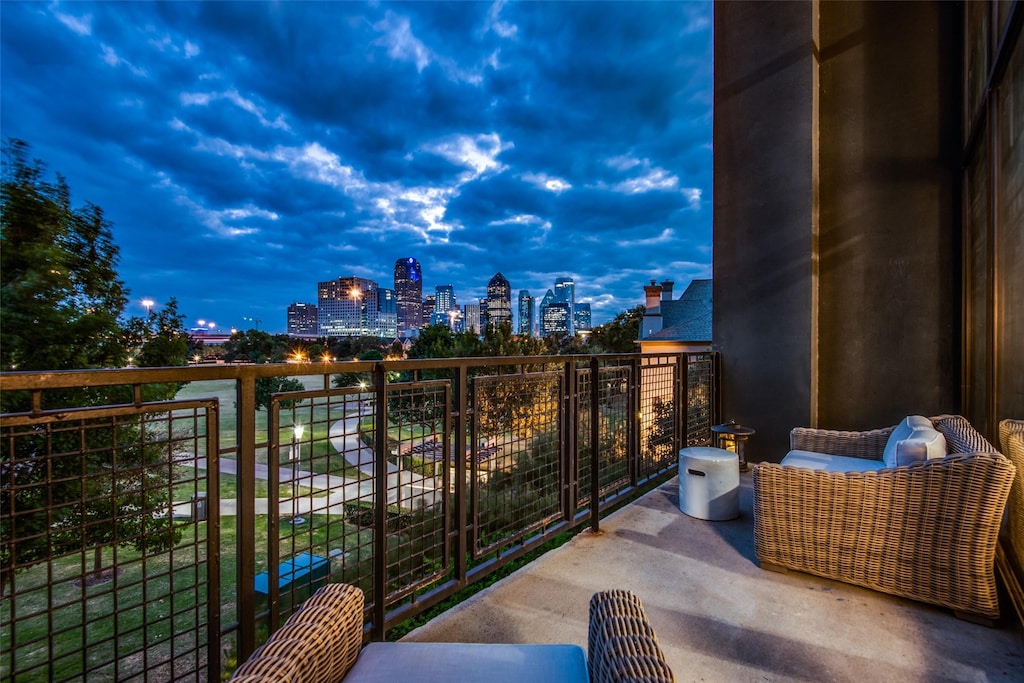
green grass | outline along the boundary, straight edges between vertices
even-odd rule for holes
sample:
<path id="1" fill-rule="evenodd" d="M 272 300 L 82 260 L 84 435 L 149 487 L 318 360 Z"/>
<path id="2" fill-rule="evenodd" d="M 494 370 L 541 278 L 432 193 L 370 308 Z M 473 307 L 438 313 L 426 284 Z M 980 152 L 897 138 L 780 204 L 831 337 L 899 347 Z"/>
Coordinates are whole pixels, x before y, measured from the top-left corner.
<path id="1" fill-rule="evenodd" d="M 215 398 L 219 399 L 220 437 L 221 448 L 236 446 L 237 442 L 236 437 L 237 420 L 236 401 L 236 380 L 208 380 L 190 382 L 177 393 L 175 399 L 180 400 Z M 268 410 L 256 410 L 256 440 L 259 444 L 268 440 L 267 426 Z M 309 390 L 323 389 L 322 375 L 308 375 L 295 377 Z"/>
<path id="2" fill-rule="evenodd" d="M 170 654 L 172 633 L 185 631 L 205 621 L 205 602 L 208 589 L 200 570 L 204 545 L 196 545 L 196 534 L 205 534 L 206 523 L 183 523 L 181 543 L 171 552 L 151 554 L 144 559 L 132 548 L 103 549 L 102 567 L 117 566 L 123 570 L 115 581 L 84 588 L 74 585 L 75 579 L 92 570 L 93 552 L 60 557 L 19 574 L 16 613 L 5 603 L 0 632 L 0 652 L 14 653 L 21 672 L 16 681 L 52 677 L 46 669 L 29 669 L 34 666 L 53 666 L 52 678 L 86 677 L 91 680 L 115 680 L 105 669 L 86 673 L 82 666 L 117 661 L 130 665 L 137 659 L 141 667 L 144 652 L 150 666 Z M 339 516 L 311 515 L 307 524 L 293 527 L 285 520 L 277 530 L 268 529 L 268 517 L 261 515 L 255 520 L 256 573 L 266 571 L 270 533 L 279 533 L 281 559 L 303 551 L 328 557 L 330 550 L 341 550 L 344 555 L 333 558 L 331 579 L 368 585 L 372 550 L 372 530 L 359 527 Z M 311 418 L 298 465 L 303 470 L 358 479 L 365 476 L 332 450 L 328 437 L 328 407 L 314 405 L 302 409 Z M 237 518 L 223 518 L 219 541 L 221 626 L 237 621 Z M 561 534 L 481 581 L 462 590 L 434 608 L 388 631 L 393 640 L 569 539 L 584 527 Z M 222 449 L 236 446 L 235 384 L 234 380 L 191 382 L 177 396 L 181 399 L 217 397 L 220 402 L 220 433 Z M 197 471 L 195 481 L 184 481 L 172 489 L 173 500 L 186 501 L 206 484 L 205 476 Z M 426 435 L 424 427 L 407 425 L 388 428 L 389 439 L 405 441 Z M 238 498 L 238 478 L 231 474 L 220 474 L 220 498 Z M 434 461 L 406 457 L 404 467 L 432 476 Z M 267 441 L 267 411 L 256 412 L 257 443 Z M 255 481 L 255 497 L 264 498 L 270 493 L 267 480 Z M 299 378 L 311 389 L 323 388 L 322 375 Z M 12 677 L 2 667 L 9 660 L 0 658 L 0 680 Z M 266 448 L 258 449 L 257 461 L 266 462 Z M 309 495 L 313 492 L 302 486 L 298 495 Z M 373 421 L 364 420 L 362 426 L 368 429 Z"/>
<path id="3" fill-rule="evenodd" d="M 130 548 L 104 548 L 101 554 L 101 569 L 112 570 L 115 554 L 119 573 L 115 580 L 83 587 L 78 584 L 83 575 L 93 572 L 93 551 L 60 557 L 18 575 L 17 615 L 4 616 L 15 620 L 14 625 L 0 630 L 0 651 L 13 652 L 19 671 L 25 672 L 12 680 L 60 679 L 83 676 L 83 657 L 86 667 L 100 667 L 86 676 L 90 680 L 114 680 L 113 668 L 101 665 L 118 661 L 120 679 L 130 671 L 141 671 L 143 650 L 150 666 L 169 657 L 174 633 L 205 623 L 208 584 L 197 575 L 196 566 L 202 559 L 202 549 L 195 544 L 195 532 L 205 533 L 205 524 L 181 526 L 182 540 L 171 552 L 142 554 Z M 12 672 L 0 670 L 0 678 L 8 679 Z M 175 652 L 180 654 L 180 637 Z"/>

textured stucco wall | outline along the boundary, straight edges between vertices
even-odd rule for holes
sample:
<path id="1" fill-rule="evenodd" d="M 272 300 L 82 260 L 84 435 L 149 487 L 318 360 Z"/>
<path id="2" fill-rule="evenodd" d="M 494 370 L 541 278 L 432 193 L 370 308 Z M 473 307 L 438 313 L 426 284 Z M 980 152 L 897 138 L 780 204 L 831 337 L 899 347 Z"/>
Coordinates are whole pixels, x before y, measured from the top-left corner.
<path id="1" fill-rule="evenodd" d="M 780 458 L 779 445 L 787 442 L 790 427 L 810 422 L 811 287 L 813 50 L 811 4 L 797 3 L 718 3 L 715 7 L 714 188 L 714 282 L 713 331 L 715 348 L 723 353 L 723 417 L 754 427 L 758 431 L 747 447 L 751 460 Z"/>
<path id="2" fill-rule="evenodd" d="M 758 429 L 750 447 L 751 459 L 779 460 L 788 449 L 788 430 L 798 425 L 855 429 L 889 425 L 908 412 L 935 413 L 957 409 L 958 389 L 958 183 L 955 159 L 959 138 L 956 50 L 956 6 L 944 3 L 720 3 L 715 6 L 714 345 L 724 354 L 723 415 Z"/>
<path id="3" fill-rule="evenodd" d="M 960 9 L 952 3 L 835 3 L 821 3 L 820 34 L 820 79 L 819 374 L 818 391 L 820 426 L 861 430 L 893 423 L 909 413 L 928 415 L 957 410 L 959 366 L 959 171 L 958 44 L 954 20 Z"/>

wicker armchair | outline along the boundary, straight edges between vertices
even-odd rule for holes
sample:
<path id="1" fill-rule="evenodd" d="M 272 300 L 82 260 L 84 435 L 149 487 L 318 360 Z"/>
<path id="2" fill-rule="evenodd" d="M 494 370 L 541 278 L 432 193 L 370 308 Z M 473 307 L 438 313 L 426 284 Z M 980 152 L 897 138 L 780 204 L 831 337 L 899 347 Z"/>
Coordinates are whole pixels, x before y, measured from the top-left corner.
<path id="1" fill-rule="evenodd" d="M 949 456 L 905 466 L 866 472 L 828 472 L 760 462 L 753 470 L 756 553 L 762 568 L 783 571 L 792 569 L 954 609 L 960 617 L 984 623 L 1000 615 L 994 571 L 995 550 L 1002 517 L 1016 468 L 959 415 L 930 418 L 936 429 L 945 435 Z M 791 434 L 792 449 L 879 460 L 893 427 L 865 432 L 850 432 L 797 428 Z"/>
<path id="2" fill-rule="evenodd" d="M 577 680 L 587 683 L 674 683 L 674 678 L 639 599 L 628 591 L 616 590 L 595 593 L 589 604 L 589 630 L 586 657 L 579 645 L 533 645 L 457 643 L 372 643 L 362 650 L 364 593 L 353 586 L 337 583 L 319 588 L 284 624 L 234 672 L 231 683 L 335 683 L 351 679 L 372 681 L 459 680 L 494 680 L 495 666 L 499 667 L 498 680 L 557 680 L 561 683 Z M 443 670 L 430 664 L 443 661 Z"/>
<path id="3" fill-rule="evenodd" d="M 266 683 L 273 682 L 306 683 L 339 683 L 355 662 L 362 646 L 364 596 L 361 589 L 347 584 L 333 583 L 320 588 L 259 648 L 237 669 L 231 679 L 232 683 Z"/>
<path id="4" fill-rule="evenodd" d="M 1003 555 L 995 557 L 1011 600 L 1015 606 L 1022 625 L 1024 625 L 1024 420 L 1005 420 L 999 423 L 999 443 L 1002 447 L 1002 451 L 1017 468 L 1017 476 L 1010 491 L 1010 499 L 1007 504 L 1007 523 L 1002 541 Z"/>
<path id="5" fill-rule="evenodd" d="M 1008 509 L 1006 534 L 1018 571 L 1024 571 L 1024 420 L 1015 420 L 1007 419 L 1000 422 L 999 429 L 1001 446 L 1005 455 L 1017 467 L 1017 476 L 1013 484 L 1007 504 Z"/>

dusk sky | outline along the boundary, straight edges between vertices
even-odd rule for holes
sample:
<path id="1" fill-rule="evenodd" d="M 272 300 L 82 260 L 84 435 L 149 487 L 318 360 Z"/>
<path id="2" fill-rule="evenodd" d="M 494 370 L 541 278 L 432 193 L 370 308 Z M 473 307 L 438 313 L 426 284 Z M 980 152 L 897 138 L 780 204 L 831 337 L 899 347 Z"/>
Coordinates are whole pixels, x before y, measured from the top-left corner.
<path id="1" fill-rule="evenodd" d="M 132 293 L 127 313 L 143 315 L 142 298 L 177 298 L 188 327 L 205 318 L 224 330 L 237 326 L 284 332 L 288 303 L 316 301 L 316 282 L 354 274 L 392 288 L 395 259 L 412 256 L 421 261 L 425 295 L 441 284 L 453 284 L 460 306 L 485 295 L 487 282 L 497 271 L 539 300 L 558 277 L 574 277 L 578 302 L 591 302 L 595 326 L 644 301 L 642 286 L 652 279 L 673 279 L 679 293 L 692 278 L 711 277 L 712 5 L 698 2 L 369 3 L 3 2 L 0 6 L 0 134 L 29 142 L 32 155 L 66 177 L 75 207 L 91 202 L 104 209 L 122 254 L 119 271 Z"/>

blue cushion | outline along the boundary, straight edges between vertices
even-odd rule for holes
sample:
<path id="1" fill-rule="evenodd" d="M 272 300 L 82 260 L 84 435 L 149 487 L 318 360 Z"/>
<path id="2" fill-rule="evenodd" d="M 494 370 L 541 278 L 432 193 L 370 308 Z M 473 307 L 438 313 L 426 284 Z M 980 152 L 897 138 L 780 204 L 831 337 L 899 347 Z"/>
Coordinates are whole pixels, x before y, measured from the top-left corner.
<path id="1" fill-rule="evenodd" d="M 372 643 L 362 649 L 354 666 L 344 678 L 345 683 L 364 681 L 376 683 L 383 681 L 427 683 L 522 683 L 528 681 L 532 683 L 587 683 L 589 679 L 584 648 L 577 645 L 565 644 L 500 644 L 398 642 L 394 643 Z"/>

